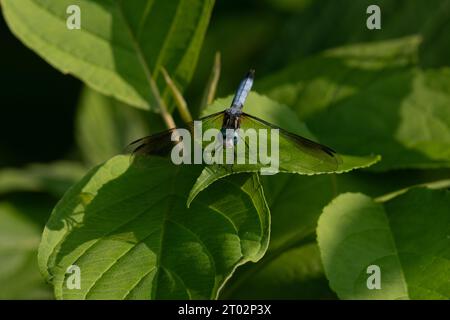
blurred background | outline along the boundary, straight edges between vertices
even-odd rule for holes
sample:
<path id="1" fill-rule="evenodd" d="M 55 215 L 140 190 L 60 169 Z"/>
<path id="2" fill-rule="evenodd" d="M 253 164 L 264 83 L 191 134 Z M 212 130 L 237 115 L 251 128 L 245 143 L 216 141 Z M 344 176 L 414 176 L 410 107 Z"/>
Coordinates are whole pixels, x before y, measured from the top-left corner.
<path id="1" fill-rule="evenodd" d="M 83 85 L 79 80 L 55 70 L 12 35 L 1 15 L 0 20 L 0 90 L 1 94 L 0 121 L 0 299 L 47 299 L 52 297 L 50 289 L 43 281 L 37 268 L 36 253 L 41 233 L 52 208 L 67 188 L 80 177 L 95 161 L 86 161 L 79 147 L 80 142 L 87 138 L 77 130 L 80 99 L 93 99 L 83 94 Z M 349 44 L 393 39 L 410 35 L 422 34 L 424 38 L 419 51 L 419 64 L 424 68 L 434 68 L 450 64 L 450 44 L 434 46 L 450 34 L 450 10 L 449 1 L 437 0 L 391 0 L 385 1 L 319 0 L 243 0 L 239 1 L 217 1 L 194 77 L 185 95 L 194 116 L 198 116 L 202 94 L 213 64 L 215 52 L 220 51 L 222 59 L 222 72 L 216 96 L 221 97 L 232 93 L 243 74 L 251 67 L 257 69 L 257 79 L 269 79 L 288 66 L 328 49 Z M 366 8 L 373 3 L 382 7 L 382 30 L 367 30 L 366 25 Z M 144 131 L 153 132 L 165 127 L 156 115 L 151 127 L 144 124 Z"/>

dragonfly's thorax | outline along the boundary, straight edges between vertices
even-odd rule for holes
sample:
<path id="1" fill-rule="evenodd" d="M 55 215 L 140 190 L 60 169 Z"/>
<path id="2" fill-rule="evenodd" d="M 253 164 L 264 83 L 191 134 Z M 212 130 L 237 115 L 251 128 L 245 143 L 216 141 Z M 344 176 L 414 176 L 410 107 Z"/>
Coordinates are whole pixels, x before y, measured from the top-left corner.
<path id="1" fill-rule="evenodd" d="M 236 130 L 240 128 L 240 120 L 242 113 L 240 109 L 232 107 L 226 110 L 225 110 L 223 122 L 222 127 L 222 129 L 234 129 Z"/>
<path id="2" fill-rule="evenodd" d="M 230 148 L 237 144 L 238 140 L 238 131 L 240 127 L 240 121 L 242 113 L 240 109 L 232 107 L 224 111 L 224 117 L 222 126 L 221 131 L 222 138 L 224 147 Z"/>

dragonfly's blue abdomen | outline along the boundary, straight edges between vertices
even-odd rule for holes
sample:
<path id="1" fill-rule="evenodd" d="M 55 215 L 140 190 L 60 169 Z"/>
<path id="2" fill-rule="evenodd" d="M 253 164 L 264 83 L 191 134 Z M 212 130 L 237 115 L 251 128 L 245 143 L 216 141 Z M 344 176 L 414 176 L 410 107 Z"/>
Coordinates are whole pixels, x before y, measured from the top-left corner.
<path id="1" fill-rule="evenodd" d="M 254 70 L 250 70 L 246 76 L 241 82 L 235 95 L 231 107 L 235 107 L 242 108 L 249 93 L 253 84 L 254 74 Z"/>

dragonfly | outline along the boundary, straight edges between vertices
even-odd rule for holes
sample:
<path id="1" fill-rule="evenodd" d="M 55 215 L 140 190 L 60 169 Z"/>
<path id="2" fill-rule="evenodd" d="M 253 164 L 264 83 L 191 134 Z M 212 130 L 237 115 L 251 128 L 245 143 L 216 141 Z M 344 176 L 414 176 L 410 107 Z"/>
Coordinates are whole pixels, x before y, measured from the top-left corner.
<path id="1" fill-rule="evenodd" d="M 245 102 L 254 82 L 255 71 L 251 69 L 242 80 L 234 96 L 230 107 L 226 108 L 222 111 L 208 115 L 196 121 L 201 121 L 203 131 L 212 128 L 217 129 L 221 136 L 221 146 L 225 149 L 232 148 L 241 142 L 246 143 L 240 135 L 241 129 L 253 129 L 257 131 L 261 129 L 270 130 L 276 129 L 279 133 L 279 158 L 280 166 L 286 165 L 291 169 L 288 171 L 299 171 L 308 173 L 323 172 L 334 172 L 342 162 L 340 156 L 331 148 L 311 140 L 278 127 L 264 120 L 243 112 Z M 131 143 L 128 148 L 132 150 L 133 155 L 143 155 L 166 156 L 170 153 L 174 146 L 183 141 L 177 140 L 173 141 L 173 135 L 177 128 L 173 128 L 168 130 L 139 139 Z M 184 127 L 192 132 L 195 124 L 191 122 Z"/>

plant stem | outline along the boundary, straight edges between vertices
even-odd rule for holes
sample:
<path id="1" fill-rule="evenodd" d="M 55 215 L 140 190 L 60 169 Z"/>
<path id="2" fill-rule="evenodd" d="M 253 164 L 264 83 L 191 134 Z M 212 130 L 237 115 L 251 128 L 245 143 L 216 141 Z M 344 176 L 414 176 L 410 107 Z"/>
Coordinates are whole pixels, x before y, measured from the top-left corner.
<path id="1" fill-rule="evenodd" d="M 149 81 L 150 87 L 154 96 L 154 99 L 157 105 L 162 117 L 168 128 L 169 129 L 176 128 L 176 124 L 172 116 L 168 111 L 167 105 L 166 104 L 162 98 L 156 83 L 152 76 L 149 73 Z"/>
<path id="2" fill-rule="evenodd" d="M 431 189 L 440 189 L 449 188 L 450 186 L 450 179 L 442 179 L 444 180 L 440 180 L 429 182 L 417 184 L 398 190 L 380 196 L 374 199 L 375 202 L 386 202 L 396 197 L 405 193 L 411 189 L 411 188 L 418 187 L 425 187 Z"/>
<path id="3" fill-rule="evenodd" d="M 205 108 L 213 102 L 215 97 L 218 84 L 220 78 L 221 68 L 221 56 L 220 52 L 216 52 L 214 62 L 213 68 L 212 68 L 210 76 L 202 99 L 200 111 L 204 110 Z"/>
<path id="4" fill-rule="evenodd" d="M 188 123 L 192 121 L 193 120 L 188 108 L 186 101 L 181 93 L 176 86 L 164 67 L 162 67 L 161 70 L 165 79 L 166 83 L 171 91 L 176 103 L 179 112 L 184 122 Z"/>
<path id="5" fill-rule="evenodd" d="M 167 110 L 167 108 L 161 108 L 161 115 L 168 128 L 169 129 L 176 128 L 176 125 L 174 120 L 172 116 Z"/>
<path id="6" fill-rule="evenodd" d="M 168 129 L 175 128 L 176 126 L 174 119 L 168 111 L 166 104 L 162 98 L 156 83 L 151 73 L 147 62 L 143 54 L 143 51 L 136 38 L 136 35 L 132 31 L 130 24 L 123 13 L 123 9 L 119 0 L 118 4 L 121 17 L 125 23 L 126 29 L 134 46 L 139 60 L 142 66 L 151 90 L 155 104 L 157 105 L 163 119 Z"/>

